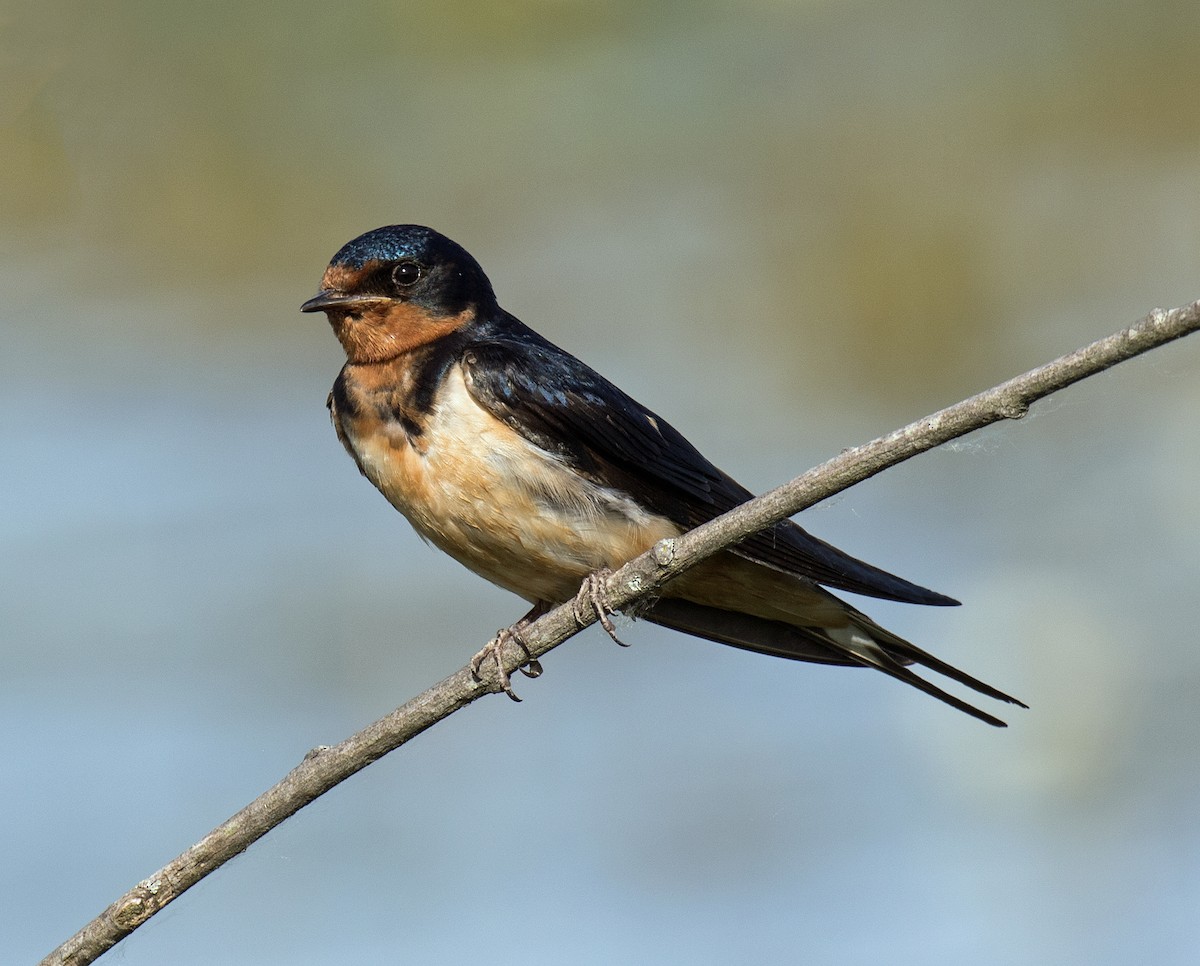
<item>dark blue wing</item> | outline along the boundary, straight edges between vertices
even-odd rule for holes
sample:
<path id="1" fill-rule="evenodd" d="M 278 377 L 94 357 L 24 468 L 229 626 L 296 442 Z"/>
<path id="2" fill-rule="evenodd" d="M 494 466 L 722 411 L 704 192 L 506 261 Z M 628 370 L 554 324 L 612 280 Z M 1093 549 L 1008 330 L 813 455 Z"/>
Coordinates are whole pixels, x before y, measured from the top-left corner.
<path id="1" fill-rule="evenodd" d="M 555 454 L 591 480 L 626 493 L 639 504 L 688 530 L 752 498 L 753 494 L 707 460 L 680 432 L 573 356 L 538 335 L 508 315 L 463 349 L 462 359 L 473 397 L 487 410 L 540 447 Z M 789 520 L 740 543 L 733 551 L 749 559 L 830 587 L 875 597 L 922 604 L 951 605 L 958 601 L 911 583 L 861 561 L 812 536 Z"/>

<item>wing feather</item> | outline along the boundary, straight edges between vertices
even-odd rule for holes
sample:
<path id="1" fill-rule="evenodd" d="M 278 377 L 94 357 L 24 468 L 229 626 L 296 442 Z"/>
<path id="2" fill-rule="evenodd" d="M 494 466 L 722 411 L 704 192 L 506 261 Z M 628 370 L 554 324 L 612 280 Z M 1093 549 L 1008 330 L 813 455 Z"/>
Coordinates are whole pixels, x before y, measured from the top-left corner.
<path id="1" fill-rule="evenodd" d="M 508 315 L 504 325 L 464 348 L 462 362 L 475 401 L 533 442 L 556 455 L 593 481 L 623 491 L 643 506 L 686 528 L 694 527 L 751 499 L 753 494 L 711 463 L 672 425 L 631 398 L 591 368 Z M 816 538 L 791 521 L 785 521 L 735 546 L 734 552 L 763 565 L 831 587 L 875 597 L 922 604 L 951 605 L 957 602 L 857 559 Z"/>

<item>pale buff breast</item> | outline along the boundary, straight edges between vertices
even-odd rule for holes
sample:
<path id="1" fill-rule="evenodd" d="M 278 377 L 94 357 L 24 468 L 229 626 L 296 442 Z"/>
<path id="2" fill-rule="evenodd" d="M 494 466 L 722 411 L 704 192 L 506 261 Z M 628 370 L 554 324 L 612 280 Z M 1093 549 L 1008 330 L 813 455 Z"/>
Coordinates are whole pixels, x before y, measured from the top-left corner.
<path id="1" fill-rule="evenodd" d="M 481 576 L 531 601 L 562 601 L 574 596 L 587 573 L 603 567 L 614 568 L 648 549 L 657 540 L 681 532 L 670 520 L 647 513 L 622 494 L 583 480 L 551 454 L 535 446 L 481 408 L 469 394 L 461 368 L 455 366 L 448 372 L 415 447 L 399 426 L 344 418 L 340 424 L 366 475 L 425 538 Z"/>

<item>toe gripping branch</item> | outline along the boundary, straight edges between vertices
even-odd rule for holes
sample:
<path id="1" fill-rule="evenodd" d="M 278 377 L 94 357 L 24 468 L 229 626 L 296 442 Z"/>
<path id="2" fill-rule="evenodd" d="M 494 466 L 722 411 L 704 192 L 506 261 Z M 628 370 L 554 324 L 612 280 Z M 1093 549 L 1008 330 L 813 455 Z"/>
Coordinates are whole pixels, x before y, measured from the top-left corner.
<path id="1" fill-rule="evenodd" d="M 515 692 L 512 686 L 510 673 L 505 669 L 502 657 L 503 648 L 507 643 L 512 642 L 525 652 L 526 660 L 516 668 L 527 677 L 535 678 L 541 675 L 543 669 L 539 661 L 535 660 L 521 635 L 522 627 L 517 624 L 507 628 L 501 629 L 491 641 L 472 658 L 470 665 L 472 675 L 476 681 L 482 681 L 482 668 L 485 662 L 490 660 L 494 663 L 499 684 L 504 693 L 517 702 L 522 700 Z"/>
<path id="2" fill-rule="evenodd" d="M 517 702 L 522 701 L 512 688 L 510 673 L 505 669 L 502 654 L 505 645 L 511 642 L 524 651 L 526 659 L 517 668 L 521 673 L 530 678 L 535 678 L 541 675 L 543 670 L 539 661 L 534 658 L 521 634 L 531 623 L 550 609 L 550 605 L 540 601 L 524 616 L 510 627 L 499 630 L 494 638 L 471 659 L 470 666 L 472 675 L 476 681 L 483 681 L 481 671 L 484 663 L 490 660 L 495 664 L 498 681 L 504 693 Z"/>
<path id="3" fill-rule="evenodd" d="M 616 613 L 609 600 L 607 589 L 607 582 L 612 573 L 610 569 L 604 568 L 588 574 L 584 580 L 573 604 L 576 621 L 583 627 L 585 623 L 581 615 L 588 610 L 594 612 L 598 621 L 609 636 L 617 645 L 624 647 L 630 646 L 618 638 L 611 615 Z"/>
<path id="4" fill-rule="evenodd" d="M 522 618 L 510 627 L 502 629 L 471 659 L 470 668 L 474 680 L 483 682 L 482 669 L 488 660 L 494 663 L 498 682 L 503 692 L 516 702 L 521 700 L 512 687 L 510 673 L 505 669 L 502 657 L 503 648 L 511 642 L 524 651 L 526 658 L 516 669 L 526 676 L 534 679 L 542 674 L 543 669 L 540 663 L 532 654 L 522 635 L 523 630 L 553 606 L 545 602 L 539 602 Z M 587 623 L 584 616 L 590 610 L 613 641 L 623 647 L 630 646 L 618 638 L 611 616 L 616 612 L 609 602 L 606 584 L 612 572 L 607 569 L 602 569 L 591 573 L 585 578 L 573 603 L 575 618 L 582 628 Z"/>

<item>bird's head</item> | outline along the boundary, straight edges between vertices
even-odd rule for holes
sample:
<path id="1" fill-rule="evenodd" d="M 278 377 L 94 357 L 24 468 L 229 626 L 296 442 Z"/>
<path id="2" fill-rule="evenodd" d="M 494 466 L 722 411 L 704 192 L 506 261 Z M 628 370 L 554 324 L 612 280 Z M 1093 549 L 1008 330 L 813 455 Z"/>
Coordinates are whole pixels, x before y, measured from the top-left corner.
<path id="1" fill-rule="evenodd" d="M 495 309 L 495 298 L 488 278 L 473 257 L 459 245 L 429 228 L 413 225 L 398 225 L 379 228 L 353 239 L 336 253 L 324 274 L 318 294 L 301 306 L 301 312 L 325 312 L 351 363 L 383 362 L 443 337 Z"/>

